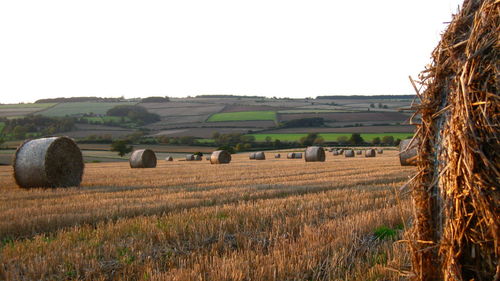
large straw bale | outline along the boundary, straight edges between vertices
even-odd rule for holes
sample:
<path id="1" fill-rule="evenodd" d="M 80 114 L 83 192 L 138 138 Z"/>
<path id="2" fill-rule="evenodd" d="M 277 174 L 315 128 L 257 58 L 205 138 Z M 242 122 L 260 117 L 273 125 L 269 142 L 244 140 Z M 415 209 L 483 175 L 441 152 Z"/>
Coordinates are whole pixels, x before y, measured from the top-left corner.
<path id="1" fill-rule="evenodd" d="M 365 157 L 376 157 L 376 154 L 375 149 L 369 149 L 365 150 Z"/>
<path id="2" fill-rule="evenodd" d="M 344 156 L 347 157 L 355 157 L 355 155 L 354 150 L 345 150 L 344 152 Z"/>
<path id="3" fill-rule="evenodd" d="M 264 152 L 255 152 L 255 160 L 264 160 L 266 159 L 265 154 Z"/>
<path id="4" fill-rule="evenodd" d="M 400 164 L 403 166 L 416 166 L 417 164 L 417 156 L 418 152 L 417 151 L 418 142 L 416 139 L 410 140 L 412 139 L 405 139 L 400 142 L 399 147 L 399 152 Z"/>
<path id="5" fill-rule="evenodd" d="M 19 186 L 24 188 L 39 187 L 62 187 L 77 186 L 81 183 L 84 167 L 82 153 L 74 141 L 66 137 L 51 137 L 26 141 L 18 147 L 13 160 L 14 176 L 16 182 Z"/>
<path id="6" fill-rule="evenodd" d="M 324 149 L 322 147 L 316 146 L 307 147 L 307 148 L 305 152 L 305 161 L 308 162 L 321 162 L 325 161 L 326 158 Z"/>
<path id="7" fill-rule="evenodd" d="M 500 195 L 500 105 L 499 60 L 500 0 L 466 0 L 442 35 L 441 40 L 432 55 L 433 61 L 420 76 L 422 93 L 415 87 L 419 95 L 420 104 L 416 106 L 415 116 L 420 116 L 420 121 L 415 138 L 419 140 L 416 179 L 411 183 L 414 206 L 414 236 L 412 240 L 413 268 L 419 280 L 445 280 L 449 281 L 476 280 L 500 280 L 500 221 L 499 217 Z"/>
<path id="8" fill-rule="evenodd" d="M 211 154 L 210 159 L 210 163 L 213 164 L 226 164 L 230 163 L 231 159 L 231 154 L 228 152 L 224 150 L 218 150 L 220 151 L 215 151 Z"/>
<path id="9" fill-rule="evenodd" d="M 142 149 L 138 150 L 135 150 L 132 154 L 129 160 L 130 167 L 133 168 L 155 168 L 157 163 L 157 159 L 155 154 L 152 150 L 148 149 Z"/>

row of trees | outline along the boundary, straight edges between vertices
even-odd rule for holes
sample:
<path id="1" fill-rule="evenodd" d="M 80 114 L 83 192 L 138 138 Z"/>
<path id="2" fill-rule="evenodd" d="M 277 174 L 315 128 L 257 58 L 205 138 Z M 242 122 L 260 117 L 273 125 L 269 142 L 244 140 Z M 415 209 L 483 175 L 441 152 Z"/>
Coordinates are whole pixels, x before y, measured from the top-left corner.
<path id="1" fill-rule="evenodd" d="M 4 136 L 16 139 L 25 139 L 29 134 L 34 135 L 50 135 L 70 131 L 74 128 L 75 123 L 75 119 L 70 117 L 47 117 L 39 115 L 30 115 L 23 118 L 9 119 L 4 118 L 0 120 L 5 126 L 1 133 Z"/>

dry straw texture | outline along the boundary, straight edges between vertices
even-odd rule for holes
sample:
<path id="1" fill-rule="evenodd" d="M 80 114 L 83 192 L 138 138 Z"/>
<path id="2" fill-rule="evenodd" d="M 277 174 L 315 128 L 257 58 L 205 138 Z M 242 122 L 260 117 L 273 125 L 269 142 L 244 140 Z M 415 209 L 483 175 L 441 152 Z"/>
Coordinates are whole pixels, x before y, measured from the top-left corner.
<path id="1" fill-rule="evenodd" d="M 14 177 L 18 185 L 23 188 L 38 187 L 59 187 L 78 186 L 82 180 L 84 165 L 81 151 L 73 140 L 66 137 L 52 137 L 26 141 L 18 147 L 13 161 L 14 173 Z"/>
<path id="2" fill-rule="evenodd" d="M 210 157 L 210 163 L 213 164 L 226 164 L 231 162 L 231 154 L 228 152 L 224 150 L 220 150 L 212 153 Z"/>
<path id="3" fill-rule="evenodd" d="M 310 146 L 312 147 L 307 147 L 307 148 L 305 152 L 305 161 L 308 162 L 321 162 L 325 161 L 326 157 L 325 156 L 325 152 L 323 148 L 322 147 L 314 146 Z"/>
<path id="4" fill-rule="evenodd" d="M 405 139 L 400 142 L 399 147 L 400 155 L 399 153 L 400 163 L 403 166 L 416 166 L 416 162 L 418 151 L 417 153 L 418 141 L 415 139 Z"/>
<path id="5" fill-rule="evenodd" d="M 454 17 L 433 53 L 433 62 L 419 77 L 425 90 L 420 97 L 421 103 L 416 113 L 421 115 L 421 121 L 417 134 L 420 143 L 417 161 L 418 171 L 412 193 L 415 204 L 415 236 L 413 242 L 414 267 L 419 280 L 500 280 L 500 221 L 499 217 L 500 159 L 499 130 L 500 102 L 498 81 L 500 4 L 498 0 L 465 1 L 460 12 Z"/>
<path id="6" fill-rule="evenodd" d="M 346 157 L 355 157 L 355 155 L 354 150 L 345 150 L 344 155 Z"/>
<path id="7" fill-rule="evenodd" d="M 365 157 L 376 157 L 376 154 L 375 149 L 369 149 L 365 150 Z"/>
<path id="8" fill-rule="evenodd" d="M 148 149 L 143 149 L 139 150 L 135 150 L 132 154 L 129 160 L 130 166 L 132 168 L 155 168 L 157 164 L 157 159 L 155 154 L 152 150 Z"/>

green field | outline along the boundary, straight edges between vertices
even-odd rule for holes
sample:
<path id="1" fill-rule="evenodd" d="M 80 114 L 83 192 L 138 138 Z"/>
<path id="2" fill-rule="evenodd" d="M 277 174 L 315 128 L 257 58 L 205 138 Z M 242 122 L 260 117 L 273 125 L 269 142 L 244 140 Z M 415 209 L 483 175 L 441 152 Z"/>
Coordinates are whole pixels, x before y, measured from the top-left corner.
<path id="1" fill-rule="evenodd" d="M 41 109 L 50 107 L 56 105 L 56 103 L 26 103 L 24 104 L 0 104 L 0 110 L 3 109 L 12 109 L 31 108 L 39 108 Z"/>
<path id="2" fill-rule="evenodd" d="M 359 111 L 351 110 L 347 110 L 337 109 L 339 110 L 331 109 L 295 109 L 291 110 L 282 110 L 278 111 L 278 113 L 283 114 L 298 114 L 305 113 L 303 114 L 312 113 L 343 113 L 347 112 L 349 113 L 353 112 L 357 112 Z"/>
<path id="3" fill-rule="evenodd" d="M 244 111 L 242 112 L 237 112 L 221 113 L 213 114 L 206 122 L 215 122 L 238 121 L 276 121 L 276 111 Z"/>
<path id="4" fill-rule="evenodd" d="M 295 141 L 299 141 L 303 137 L 307 135 L 307 133 L 286 133 L 282 134 L 251 134 L 251 136 L 254 136 L 256 141 L 260 142 L 264 142 L 268 135 L 273 140 L 279 139 L 281 141 L 288 141 L 292 142 Z M 361 136 L 365 141 L 370 142 L 376 137 L 392 136 L 396 139 L 405 139 L 414 135 L 411 133 L 361 133 Z M 343 136 L 349 138 L 351 135 L 351 133 L 324 133 L 319 135 L 327 142 L 337 141 L 338 137 Z"/>
<path id="5" fill-rule="evenodd" d="M 5 126 L 5 123 L 4 122 L 0 122 L 0 134 L 2 132 Z"/>
<path id="6" fill-rule="evenodd" d="M 94 116 L 92 117 L 84 117 L 83 119 L 90 121 L 88 122 L 103 124 L 107 122 L 120 123 L 122 123 L 130 122 L 130 118 L 126 117 L 123 118 L 123 122 L 122 121 L 122 117 L 114 116 Z"/>
<path id="7" fill-rule="evenodd" d="M 137 102 L 70 102 L 68 103 L 60 103 L 53 107 L 46 110 L 40 112 L 42 115 L 55 117 L 60 116 L 68 116 L 86 114 L 92 113 L 100 115 L 105 115 L 109 109 L 119 105 L 133 105 Z"/>

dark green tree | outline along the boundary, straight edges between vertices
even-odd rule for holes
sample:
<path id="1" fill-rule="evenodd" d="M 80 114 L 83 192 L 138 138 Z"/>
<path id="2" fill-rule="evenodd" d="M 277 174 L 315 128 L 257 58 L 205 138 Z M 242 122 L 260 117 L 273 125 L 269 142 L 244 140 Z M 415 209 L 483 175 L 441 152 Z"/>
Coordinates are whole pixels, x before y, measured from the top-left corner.
<path id="1" fill-rule="evenodd" d="M 126 154 L 131 152 L 133 148 L 132 146 L 128 145 L 128 141 L 122 140 L 115 140 L 117 141 L 113 141 L 111 145 L 111 151 L 114 151 L 119 153 L 117 154 L 121 157 L 122 157 Z"/>
<path id="2" fill-rule="evenodd" d="M 384 136 L 382 139 L 382 143 L 386 145 L 393 145 L 395 140 L 394 141 L 394 137 L 392 136 Z"/>
<path id="3" fill-rule="evenodd" d="M 372 144 L 377 145 L 378 145 L 382 142 L 381 141 L 380 137 L 376 137 L 372 139 Z"/>
<path id="4" fill-rule="evenodd" d="M 353 133 L 350 138 L 349 141 L 349 143 L 355 145 L 359 145 L 364 143 L 364 140 L 359 133 Z"/>

